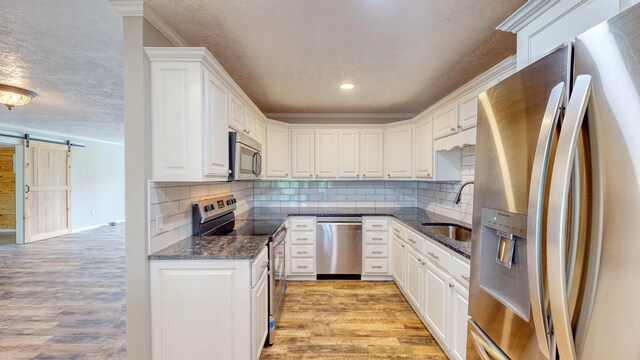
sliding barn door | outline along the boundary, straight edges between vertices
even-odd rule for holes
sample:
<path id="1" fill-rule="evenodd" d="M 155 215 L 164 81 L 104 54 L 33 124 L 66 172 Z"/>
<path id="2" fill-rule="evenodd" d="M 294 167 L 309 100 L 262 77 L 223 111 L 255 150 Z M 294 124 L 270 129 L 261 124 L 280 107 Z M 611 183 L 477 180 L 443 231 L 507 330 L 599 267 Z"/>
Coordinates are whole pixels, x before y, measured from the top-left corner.
<path id="1" fill-rule="evenodd" d="M 30 141 L 28 146 L 24 144 L 24 237 L 25 243 L 49 238 L 70 233 L 70 183 L 71 155 L 67 146 Z"/>

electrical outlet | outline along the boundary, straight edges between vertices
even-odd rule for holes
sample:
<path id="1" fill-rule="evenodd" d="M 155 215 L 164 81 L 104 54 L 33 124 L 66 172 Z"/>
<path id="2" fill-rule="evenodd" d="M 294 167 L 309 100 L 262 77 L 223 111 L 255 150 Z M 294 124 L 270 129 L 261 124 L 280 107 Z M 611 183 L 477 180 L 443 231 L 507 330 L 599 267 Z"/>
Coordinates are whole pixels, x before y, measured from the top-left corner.
<path id="1" fill-rule="evenodd" d="M 90 213 L 92 217 L 93 216 L 95 215 L 95 209 L 91 209 Z"/>
<path id="2" fill-rule="evenodd" d="M 165 216 L 163 215 L 157 215 L 156 218 L 156 233 L 160 233 L 164 231 L 165 225 Z"/>

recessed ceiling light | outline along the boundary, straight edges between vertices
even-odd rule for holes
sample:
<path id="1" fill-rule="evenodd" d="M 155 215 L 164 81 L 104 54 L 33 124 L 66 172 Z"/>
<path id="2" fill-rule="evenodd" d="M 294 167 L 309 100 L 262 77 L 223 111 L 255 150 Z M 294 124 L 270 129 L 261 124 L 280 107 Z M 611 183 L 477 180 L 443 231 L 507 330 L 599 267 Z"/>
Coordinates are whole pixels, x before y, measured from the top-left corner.
<path id="1" fill-rule="evenodd" d="M 340 85 L 340 89 L 345 90 L 350 90 L 354 88 L 354 85 L 350 83 L 345 83 Z"/>

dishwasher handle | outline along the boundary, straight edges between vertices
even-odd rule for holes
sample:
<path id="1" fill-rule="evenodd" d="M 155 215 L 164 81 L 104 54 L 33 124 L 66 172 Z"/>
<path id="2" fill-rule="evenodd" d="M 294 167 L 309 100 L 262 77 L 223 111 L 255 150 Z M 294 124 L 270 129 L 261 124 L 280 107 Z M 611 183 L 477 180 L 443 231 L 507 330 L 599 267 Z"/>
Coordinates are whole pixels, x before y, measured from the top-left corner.
<path id="1" fill-rule="evenodd" d="M 362 217 L 356 216 L 358 217 L 318 217 L 317 219 L 317 223 L 362 223 Z"/>

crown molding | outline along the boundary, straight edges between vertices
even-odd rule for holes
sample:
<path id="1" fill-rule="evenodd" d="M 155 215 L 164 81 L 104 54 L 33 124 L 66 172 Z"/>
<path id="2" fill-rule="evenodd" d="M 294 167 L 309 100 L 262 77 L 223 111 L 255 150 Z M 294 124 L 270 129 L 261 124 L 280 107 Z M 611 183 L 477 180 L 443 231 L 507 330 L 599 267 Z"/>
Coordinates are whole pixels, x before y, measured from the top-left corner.
<path id="1" fill-rule="evenodd" d="M 414 117 L 417 113 L 266 113 L 267 118 L 281 121 L 292 120 L 343 120 L 347 119 L 354 120 L 405 120 Z"/>
<path id="2" fill-rule="evenodd" d="M 137 16 L 142 17 L 144 14 L 144 7 L 143 0 L 109 0 L 111 5 L 120 15 L 124 17 L 131 16 Z"/>
<path id="3" fill-rule="evenodd" d="M 530 0 L 499 25 L 496 29 L 502 31 L 516 33 L 529 24 L 553 6 L 560 2 L 560 0 Z M 584 0 L 580 2 L 587 1 Z"/>
<path id="4" fill-rule="evenodd" d="M 179 35 L 167 24 L 165 20 L 161 18 L 159 14 L 148 4 L 145 2 L 143 7 L 144 13 L 144 18 L 150 23 L 161 33 L 166 37 L 167 37 L 172 44 L 177 47 L 187 47 L 188 45 L 184 39 Z"/>

